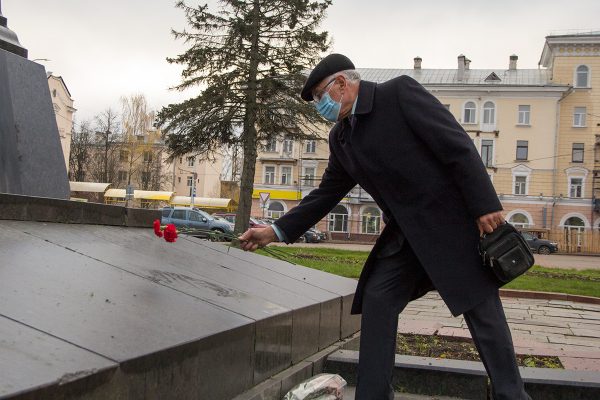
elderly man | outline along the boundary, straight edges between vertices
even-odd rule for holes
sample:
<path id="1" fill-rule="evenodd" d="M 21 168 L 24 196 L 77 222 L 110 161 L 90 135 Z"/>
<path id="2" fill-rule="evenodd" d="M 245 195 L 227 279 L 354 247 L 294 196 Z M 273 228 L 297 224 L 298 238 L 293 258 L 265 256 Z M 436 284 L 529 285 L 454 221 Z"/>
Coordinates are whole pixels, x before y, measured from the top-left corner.
<path id="1" fill-rule="evenodd" d="M 498 292 L 500 284 L 489 270 L 484 268 L 478 252 L 479 237 L 484 232 L 492 232 L 503 220 L 501 205 L 477 151 L 469 137 L 447 109 L 411 77 L 401 76 L 381 84 L 361 80 L 351 61 L 343 55 L 331 54 L 323 59 L 310 74 L 301 93 L 302 100 L 314 102 L 317 110 L 325 119 L 337 122 L 329 134 L 330 158 L 320 185 L 270 228 L 249 230 L 240 237 L 243 249 L 253 251 L 276 240 L 292 243 L 304 232 L 320 220 L 357 184 L 370 193 L 384 213 L 386 226 L 368 258 L 359 280 L 352 310 L 354 314 L 362 313 L 357 399 L 393 399 L 392 377 L 398 316 L 409 302 L 434 289 L 438 291 L 454 316 L 463 314 L 492 384 L 493 395 L 495 400 L 513 400 L 528 399 L 517 365 L 511 337 Z"/>

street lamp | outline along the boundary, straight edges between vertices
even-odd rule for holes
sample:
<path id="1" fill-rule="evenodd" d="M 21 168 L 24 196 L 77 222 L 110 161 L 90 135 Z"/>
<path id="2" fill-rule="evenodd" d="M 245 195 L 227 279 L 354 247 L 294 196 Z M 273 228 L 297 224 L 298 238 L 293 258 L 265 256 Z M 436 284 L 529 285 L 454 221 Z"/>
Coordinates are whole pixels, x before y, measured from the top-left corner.
<path id="1" fill-rule="evenodd" d="M 193 178 L 192 182 L 191 191 L 191 202 L 190 207 L 193 208 L 194 206 L 195 189 L 195 185 L 197 177 L 197 173 L 192 171 L 185 170 L 181 168 L 178 169 L 183 172 L 192 173 L 192 178 Z"/>

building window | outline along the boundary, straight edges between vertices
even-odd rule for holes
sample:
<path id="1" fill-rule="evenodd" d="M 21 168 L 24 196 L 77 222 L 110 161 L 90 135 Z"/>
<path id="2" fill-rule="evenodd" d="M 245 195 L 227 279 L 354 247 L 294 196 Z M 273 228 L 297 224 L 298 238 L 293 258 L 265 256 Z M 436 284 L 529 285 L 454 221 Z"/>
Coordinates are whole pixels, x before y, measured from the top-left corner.
<path id="1" fill-rule="evenodd" d="M 573 126 L 576 127 L 585 127 L 586 125 L 586 111 L 587 113 L 586 107 L 575 107 L 574 111 L 573 122 Z"/>
<path id="2" fill-rule="evenodd" d="M 582 163 L 584 160 L 584 143 L 573 143 L 572 152 L 572 162 L 577 163 Z"/>
<path id="3" fill-rule="evenodd" d="M 181 183 L 181 177 L 178 177 L 178 183 Z"/>
<path id="4" fill-rule="evenodd" d="M 268 139 L 265 146 L 265 152 L 276 152 L 277 150 L 277 138 L 273 137 L 269 139 Z"/>
<path id="5" fill-rule="evenodd" d="M 493 127 L 495 124 L 495 106 L 493 102 L 489 101 L 488 101 L 484 103 L 483 122 L 483 124 L 488 126 L 489 127 Z"/>
<path id="6" fill-rule="evenodd" d="M 516 155 L 516 160 L 521 160 L 519 161 L 527 160 L 528 158 L 528 141 L 517 140 L 517 144 Z"/>
<path id="7" fill-rule="evenodd" d="M 121 162 L 125 162 L 128 161 L 129 156 L 129 152 L 126 150 L 120 150 L 119 155 L 119 159 Z"/>
<path id="8" fill-rule="evenodd" d="M 189 157 L 187 157 L 187 164 L 189 167 L 193 167 L 195 163 L 195 157 L 191 156 Z"/>
<path id="9" fill-rule="evenodd" d="M 281 184 L 283 185 L 287 185 L 291 184 L 292 168 L 290 167 L 281 167 Z"/>
<path id="10" fill-rule="evenodd" d="M 515 184 L 514 187 L 514 194 L 517 195 L 526 195 L 527 193 L 527 177 L 525 176 L 515 176 L 514 179 Z"/>
<path id="11" fill-rule="evenodd" d="M 574 198 L 582 198 L 583 196 L 582 191 L 583 193 L 583 178 L 570 178 L 569 185 L 569 197 Z"/>
<path id="12" fill-rule="evenodd" d="M 267 184 L 274 184 L 275 180 L 275 167 L 273 166 L 266 166 L 265 168 L 265 172 L 264 183 Z"/>
<path id="13" fill-rule="evenodd" d="M 348 212 L 346 208 L 341 205 L 337 205 L 331 212 L 328 216 L 328 227 L 330 232 L 348 232 Z"/>
<path id="14" fill-rule="evenodd" d="M 303 181 L 303 185 L 311 187 L 315 186 L 314 181 L 315 183 L 315 168 L 313 167 L 305 167 L 304 170 Z"/>
<path id="15" fill-rule="evenodd" d="M 464 114 L 463 123 L 467 124 L 471 124 L 475 123 L 476 119 L 476 106 L 474 102 L 470 101 L 465 104 L 464 109 Z"/>
<path id="16" fill-rule="evenodd" d="M 286 153 L 291 153 L 293 150 L 293 140 L 288 137 L 285 137 L 283 143 L 283 152 Z"/>
<path id="17" fill-rule="evenodd" d="M 374 207 L 368 207 L 363 210 L 361 217 L 361 233 L 366 234 L 380 234 L 381 217 L 381 213 L 379 209 Z"/>
<path id="18" fill-rule="evenodd" d="M 55 89 L 53 89 L 52 93 L 53 97 L 57 97 L 57 90 Z"/>
<path id="19" fill-rule="evenodd" d="M 316 140 L 310 140 L 306 141 L 306 153 L 315 153 L 316 151 Z"/>
<path id="20" fill-rule="evenodd" d="M 151 162 L 152 160 L 152 152 L 150 151 L 144 151 L 143 154 L 143 158 L 144 162 Z"/>
<path id="21" fill-rule="evenodd" d="M 576 87 L 580 87 L 585 88 L 590 86 L 589 83 L 589 69 L 586 65 L 581 65 L 577 67 L 576 72 Z"/>
<path id="22" fill-rule="evenodd" d="M 518 228 L 526 228 L 530 226 L 531 226 L 531 224 L 528 217 L 525 215 L 521 213 L 515 213 L 510 217 L 509 222 L 509 223 Z"/>
<path id="23" fill-rule="evenodd" d="M 118 179 L 119 181 L 123 181 L 127 180 L 127 171 L 121 170 L 119 170 L 118 173 Z"/>
<path id="24" fill-rule="evenodd" d="M 485 166 L 488 167 L 493 167 L 493 149 L 494 141 L 492 140 L 482 140 L 481 148 L 481 152 L 482 160 Z"/>
<path id="25" fill-rule="evenodd" d="M 519 105 L 518 108 L 518 124 L 521 125 L 530 125 L 530 105 Z"/>
<path id="26" fill-rule="evenodd" d="M 194 176 L 187 176 L 187 185 L 188 187 L 192 187 L 194 178 L 192 177 Z"/>
<path id="27" fill-rule="evenodd" d="M 268 208 L 267 213 L 267 217 L 275 219 L 279 218 L 284 215 L 285 211 L 284 205 L 280 202 L 276 201 L 271 201 Z"/>

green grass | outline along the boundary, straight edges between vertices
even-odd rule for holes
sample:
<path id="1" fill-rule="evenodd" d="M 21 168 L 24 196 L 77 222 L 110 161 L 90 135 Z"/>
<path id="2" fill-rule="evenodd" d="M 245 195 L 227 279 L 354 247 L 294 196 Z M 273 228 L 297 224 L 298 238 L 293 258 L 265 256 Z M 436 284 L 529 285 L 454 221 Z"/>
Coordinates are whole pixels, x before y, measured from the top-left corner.
<path id="1" fill-rule="evenodd" d="M 577 295 L 600 297 L 600 270 L 581 270 L 549 268 L 535 266 L 529 271 L 504 287 L 508 289 L 553 292 Z"/>
<path id="2" fill-rule="evenodd" d="M 600 270 L 581 270 L 550 268 L 534 266 L 531 270 L 504 287 L 510 289 L 564 293 L 568 294 L 600 297 Z M 275 247 L 278 254 L 284 254 L 286 259 L 294 263 L 345 277 L 358 279 L 369 252 L 322 248 L 305 248 L 293 246 L 294 247 Z M 269 256 L 274 256 L 260 249 L 258 253 Z"/>

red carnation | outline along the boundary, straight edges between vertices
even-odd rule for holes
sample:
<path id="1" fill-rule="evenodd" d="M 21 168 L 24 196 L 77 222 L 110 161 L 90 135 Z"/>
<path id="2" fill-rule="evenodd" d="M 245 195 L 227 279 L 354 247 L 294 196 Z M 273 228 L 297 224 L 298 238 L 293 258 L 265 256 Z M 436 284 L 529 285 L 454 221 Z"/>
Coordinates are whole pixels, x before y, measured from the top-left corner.
<path id="1" fill-rule="evenodd" d="M 159 237 L 163 237 L 163 234 L 161 230 L 161 224 L 160 220 L 156 219 L 153 224 L 154 229 L 154 233 Z"/>
<path id="2" fill-rule="evenodd" d="M 164 237 L 167 242 L 175 242 L 177 238 L 178 237 L 176 228 L 174 224 L 167 224 L 167 225 L 164 231 Z"/>

